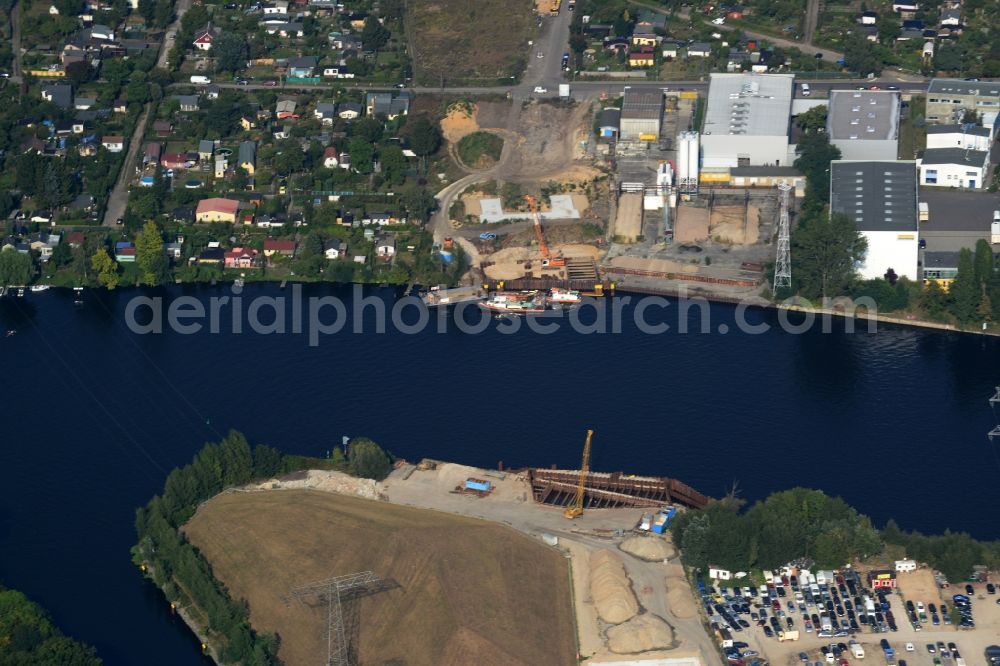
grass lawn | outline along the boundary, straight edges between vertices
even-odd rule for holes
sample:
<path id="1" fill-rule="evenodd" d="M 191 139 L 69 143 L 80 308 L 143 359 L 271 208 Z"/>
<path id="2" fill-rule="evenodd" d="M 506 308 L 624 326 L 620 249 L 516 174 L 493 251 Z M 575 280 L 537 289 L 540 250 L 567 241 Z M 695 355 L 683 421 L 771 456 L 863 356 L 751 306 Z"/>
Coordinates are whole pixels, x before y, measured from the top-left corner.
<path id="1" fill-rule="evenodd" d="M 536 35 L 534 0 L 511 0 L 507 2 L 470 3 L 462 0 L 418 0 L 407 4 L 407 29 L 411 44 L 416 82 L 422 85 L 453 85 L 463 82 L 480 84 L 508 82 L 522 73 L 530 47 L 526 43 Z"/>
<path id="2" fill-rule="evenodd" d="M 898 159 L 907 160 L 915 159 L 917 152 L 922 151 L 926 145 L 925 110 L 926 99 L 922 96 L 914 96 L 908 104 L 908 110 L 900 124 L 898 148 Z"/>
<path id="3" fill-rule="evenodd" d="M 576 646 L 566 559 L 560 553 L 504 526 L 453 515 L 317 491 L 276 491 L 219 495 L 203 505 L 184 528 L 185 534 L 208 560 L 217 578 L 225 584 L 234 598 L 247 600 L 252 625 L 259 631 L 276 632 L 281 636 L 280 657 L 287 666 L 311 665 L 324 661 L 326 652 L 326 613 L 285 599 L 292 587 L 338 575 L 370 570 L 400 586 L 359 601 L 358 664 L 477 664 L 481 666 L 575 665 Z"/>

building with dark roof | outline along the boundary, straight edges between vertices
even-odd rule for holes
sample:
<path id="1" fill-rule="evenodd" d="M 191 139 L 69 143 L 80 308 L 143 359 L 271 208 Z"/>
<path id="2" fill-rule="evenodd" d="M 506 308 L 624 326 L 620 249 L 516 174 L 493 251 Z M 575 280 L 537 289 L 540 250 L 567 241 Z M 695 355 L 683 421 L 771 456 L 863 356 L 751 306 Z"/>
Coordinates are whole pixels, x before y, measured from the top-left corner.
<path id="1" fill-rule="evenodd" d="M 987 185 L 989 166 L 989 152 L 956 147 L 928 148 L 918 162 L 920 174 L 919 181 L 921 185 L 943 187 L 954 187 L 970 189 L 981 189 Z"/>
<path id="2" fill-rule="evenodd" d="M 860 161 L 839 160 L 831 162 L 830 208 L 832 214 L 843 214 L 851 218 L 868 243 L 867 255 L 857 270 L 864 279 L 882 278 L 890 269 L 898 276 L 916 280 L 918 276 L 918 225 L 917 170 L 915 161 Z"/>
<path id="3" fill-rule="evenodd" d="M 599 116 L 598 124 L 599 126 L 599 138 L 603 139 L 612 140 L 618 137 L 620 129 L 620 120 L 621 110 L 614 107 L 610 107 L 602 110 Z"/>
<path id="4" fill-rule="evenodd" d="M 632 88 L 625 91 L 622 108 L 620 112 L 620 139 L 625 140 L 639 140 L 645 138 L 649 140 L 656 140 L 659 136 L 663 105 L 663 94 L 659 91 L 645 91 Z"/>

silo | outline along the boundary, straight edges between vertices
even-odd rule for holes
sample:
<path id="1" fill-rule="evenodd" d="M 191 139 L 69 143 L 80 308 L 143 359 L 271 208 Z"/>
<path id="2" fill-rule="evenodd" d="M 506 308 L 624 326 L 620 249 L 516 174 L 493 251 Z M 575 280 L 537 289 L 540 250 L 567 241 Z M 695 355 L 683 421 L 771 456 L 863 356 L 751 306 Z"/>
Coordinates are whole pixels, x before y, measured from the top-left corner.
<path id="1" fill-rule="evenodd" d="M 678 136 L 678 155 L 677 162 L 678 172 L 677 176 L 679 181 L 682 181 L 688 177 L 689 145 L 687 139 L 687 132 L 681 132 Z"/>
<path id="2" fill-rule="evenodd" d="M 697 180 L 699 176 L 699 134 L 696 132 L 689 132 L 687 153 L 688 157 L 687 174 L 688 178 Z"/>

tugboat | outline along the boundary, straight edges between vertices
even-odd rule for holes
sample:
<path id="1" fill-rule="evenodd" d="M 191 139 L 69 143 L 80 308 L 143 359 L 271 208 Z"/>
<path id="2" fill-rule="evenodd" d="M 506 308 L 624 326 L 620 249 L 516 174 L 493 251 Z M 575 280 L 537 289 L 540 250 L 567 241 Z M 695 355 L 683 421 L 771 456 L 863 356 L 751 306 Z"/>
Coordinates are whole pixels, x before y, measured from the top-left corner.
<path id="1" fill-rule="evenodd" d="M 546 297 L 537 290 L 531 291 L 509 292 L 498 292 L 491 295 L 489 299 L 478 304 L 482 307 L 493 312 L 509 314 L 528 314 L 545 312 L 546 306 Z"/>

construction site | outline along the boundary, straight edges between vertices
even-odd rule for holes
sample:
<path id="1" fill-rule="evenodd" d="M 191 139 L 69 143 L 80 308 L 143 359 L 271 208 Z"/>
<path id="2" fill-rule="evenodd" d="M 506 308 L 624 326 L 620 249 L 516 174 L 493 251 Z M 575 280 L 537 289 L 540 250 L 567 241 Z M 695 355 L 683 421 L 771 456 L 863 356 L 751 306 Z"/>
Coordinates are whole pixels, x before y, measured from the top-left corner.
<path id="1" fill-rule="evenodd" d="M 599 442 L 588 430 L 580 470 L 490 470 L 427 459 L 413 465 L 400 460 L 383 482 L 357 479 L 338 472 L 313 470 L 266 481 L 215 497 L 200 508 L 183 530 L 235 598 L 246 599 L 255 630 L 280 634 L 280 658 L 288 665 L 382 663 L 415 664 L 593 664 L 662 659 L 672 666 L 717 665 L 719 657 L 698 616 L 696 602 L 667 530 L 671 519 L 689 507 L 703 506 L 709 499 L 675 479 L 591 472 L 590 449 Z"/>

